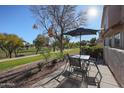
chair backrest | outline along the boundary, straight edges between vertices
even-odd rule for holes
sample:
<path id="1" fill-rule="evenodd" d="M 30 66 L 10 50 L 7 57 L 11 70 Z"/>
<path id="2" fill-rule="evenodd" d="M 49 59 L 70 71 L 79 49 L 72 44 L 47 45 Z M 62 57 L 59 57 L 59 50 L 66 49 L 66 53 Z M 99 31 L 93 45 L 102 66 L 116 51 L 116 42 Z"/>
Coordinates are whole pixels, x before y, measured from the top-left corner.
<path id="1" fill-rule="evenodd" d="M 81 67 L 81 64 L 80 59 L 77 59 L 69 57 L 69 62 L 71 67 L 72 66 Z"/>
<path id="2" fill-rule="evenodd" d="M 66 54 L 65 58 L 68 62 L 69 60 L 69 65 L 71 66 L 80 67 L 81 68 L 82 67 L 81 62 L 83 60 L 73 58 L 68 55 L 70 54 Z"/>
<path id="3" fill-rule="evenodd" d="M 92 57 L 90 57 L 89 62 L 94 63 L 98 62 L 97 61 L 97 59 Z"/>
<path id="4" fill-rule="evenodd" d="M 64 57 L 64 58 L 66 61 L 67 63 L 69 60 L 69 54 L 66 54 Z"/>
<path id="5" fill-rule="evenodd" d="M 100 87 L 100 84 L 102 79 L 102 75 L 99 68 L 97 64 L 97 60 L 98 59 L 94 58 L 91 57 L 89 61 L 92 63 L 94 63 L 95 67 L 96 67 L 97 71 L 95 78 L 98 84 L 97 88 L 98 87 Z"/>

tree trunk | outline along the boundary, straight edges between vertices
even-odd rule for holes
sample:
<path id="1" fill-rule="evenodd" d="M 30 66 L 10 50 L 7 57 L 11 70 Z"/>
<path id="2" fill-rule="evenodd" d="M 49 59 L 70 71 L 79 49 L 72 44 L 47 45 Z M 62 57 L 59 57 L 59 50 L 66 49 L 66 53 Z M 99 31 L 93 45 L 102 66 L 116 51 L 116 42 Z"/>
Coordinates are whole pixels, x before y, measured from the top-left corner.
<path id="1" fill-rule="evenodd" d="M 5 51 L 6 57 L 8 57 L 8 53 L 6 52 Z"/>
<path id="2" fill-rule="evenodd" d="M 12 51 L 9 51 L 9 57 L 12 58 Z"/>
<path id="3" fill-rule="evenodd" d="M 17 52 L 15 48 L 14 53 L 16 58 L 17 56 Z"/>
<path id="4" fill-rule="evenodd" d="M 36 54 L 38 54 L 39 48 L 36 50 Z"/>
<path id="5" fill-rule="evenodd" d="M 61 39 L 60 46 L 60 52 L 63 53 L 63 44 Z"/>
<path id="6" fill-rule="evenodd" d="M 8 54 L 6 50 L 2 47 L 0 47 L 3 52 L 5 52 L 6 57 L 8 57 Z"/>
<path id="7" fill-rule="evenodd" d="M 63 53 L 63 33 L 61 33 L 60 40 L 60 52 Z M 63 32 L 63 31 L 62 30 L 62 32 Z"/>
<path id="8" fill-rule="evenodd" d="M 55 52 L 55 47 L 53 47 L 53 51 Z"/>
<path id="9" fill-rule="evenodd" d="M 7 51 L 4 51 L 6 56 L 7 58 L 8 56 L 8 55 Z"/>

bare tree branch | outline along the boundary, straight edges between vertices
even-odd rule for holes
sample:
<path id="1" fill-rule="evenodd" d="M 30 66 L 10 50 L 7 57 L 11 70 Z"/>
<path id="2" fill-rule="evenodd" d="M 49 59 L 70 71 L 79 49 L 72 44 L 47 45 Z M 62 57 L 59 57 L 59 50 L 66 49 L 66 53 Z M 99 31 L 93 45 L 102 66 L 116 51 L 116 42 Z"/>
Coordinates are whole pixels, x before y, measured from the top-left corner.
<path id="1" fill-rule="evenodd" d="M 76 6 L 64 5 L 47 5 L 49 6 L 45 5 L 47 6 L 43 5 L 45 6 L 41 5 L 43 6 L 32 6 L 31 9 L 32 12 L 36 18 L 42 28 L 43 27 L 46 31 L 47 32 L 49 31 L 47 30 L 51 27 L 54 32 L 54 38 L 59 40 L 61 45 L 60 50 L 61 48 L 61 52 L 62 52 L 63 46 L 62 42 L 63 38 L 63 33 L 71 29 L 77 28 L 81 26 L 85 25 L 86 21 L 85 13 L 81 13 L 80 11 L 79 14 L 76 10 Z"/>

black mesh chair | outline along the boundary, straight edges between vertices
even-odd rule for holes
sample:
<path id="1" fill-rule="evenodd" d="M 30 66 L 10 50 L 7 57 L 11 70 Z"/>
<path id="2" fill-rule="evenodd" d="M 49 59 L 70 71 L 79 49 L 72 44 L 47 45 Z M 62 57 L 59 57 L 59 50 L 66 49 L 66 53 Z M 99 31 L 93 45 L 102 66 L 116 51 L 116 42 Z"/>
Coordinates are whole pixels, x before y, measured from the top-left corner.
<path id="1" fill-rule="evenodd" d="M 95 85 L 99 88 L 100 88 L 100 84 L 102 79 L 102 75 L 99 68 L 97 64 L 97 59 L 96 58 L 92 58 L 92 56 L 89 60 L 90 64 L 95 66 L 97 70 L 96 74 L 93 78 L 92 76 L 93 80 L 91 82 L 88 78 L 88 84 L 90 85 Z M 93 84 L 93 83 L 94 83 L 95 84 Z"/>
<path id="2" fill-rule="evenodd" d="M 75 73 L 80 74 L 81 72 L 82 78 L 83 79 L 85 79 L 87 76 L 88 70 L 88 66 L 90 66 L 86 64 L 88 63 L 84 62 L 85 61 L 80 59 L 74 58 L 72 58 L 72 57 L 68 55 L 69 61 L 69 70 L 72 74 Z"/>
<path id="3" fill-rule="evenodd" d="M 87 74 L 86 67 L 84 66 L 88 66 L 83 64 L 82 65 L 83 61 L 82 59 L 82 64 L 80 59 L 74 59 L 69 56 L 69 54 L 67 54 L 67 56 L 66 54 L 64 58 L 65 64 L 65 65 L 62 71 L 53 77 L 51 78 L 43 84 L 42 83 L 42 87 L 43 87 L 50 82 L 50 81 L 55 80 L 59 83 L 57 86 L 59 88 L 67 88 L 65 87 L 69 88 L 73 88 L 71 87 L 77 88 L 81 86 L 82 84 L 82 79 L 84 79 L 85 78 Z M 77 78 L 73 77 L 74 75 L 73 74 L 75 71 L 80 72 L 81 72 L 81 76 L 82 74 L 81 78 L 76 76 L 76 77 Z M 64 79 L 60 80 L 62 79 L 59 77 L 64 76 Z M 70 74 L 71 75 L 73 76 L 71 78 Z"/>

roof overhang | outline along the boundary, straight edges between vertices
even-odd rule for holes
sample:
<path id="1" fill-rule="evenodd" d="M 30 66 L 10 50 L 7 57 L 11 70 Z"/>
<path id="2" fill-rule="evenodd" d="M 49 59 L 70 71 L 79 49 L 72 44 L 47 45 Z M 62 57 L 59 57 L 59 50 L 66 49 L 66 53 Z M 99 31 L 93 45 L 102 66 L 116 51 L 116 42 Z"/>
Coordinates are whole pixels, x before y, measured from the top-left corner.
<path id="1" fill-rule="evenodd" d="M 117 33 L 118 33 L 123 31 L 118 29 L 123 29 L 123 25 L 122 27 L 123 23 L 119 22 L 118 23 L 112 26 L 103 33 L 102 36 L 103 38 L 110 37 Z"/>

